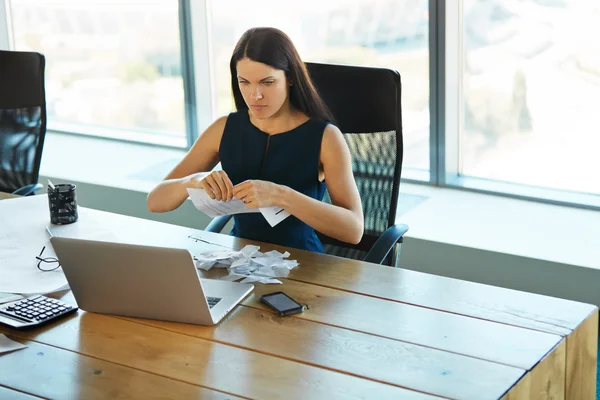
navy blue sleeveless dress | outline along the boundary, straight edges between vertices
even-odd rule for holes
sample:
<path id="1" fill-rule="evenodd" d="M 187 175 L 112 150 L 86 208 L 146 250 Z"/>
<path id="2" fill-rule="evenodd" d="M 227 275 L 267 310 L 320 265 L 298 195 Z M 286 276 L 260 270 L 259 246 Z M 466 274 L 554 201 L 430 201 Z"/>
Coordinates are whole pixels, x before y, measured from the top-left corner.
<path id="1" fill-rule="evenodd" d="M 273 135 L 263 132 L 251 123 L 247 111 L 233 112 L 228 116 L 219 149 L 219 157 L 223 168 L 234 185 L 238 184 L 246 180 L 263 180 L 287 186 L 314 199 L 322 200 L 325 190 L 325 184 L 319 181 L 319 162 L 322 137 L 327 123 L 313 120 L 309 120 L 293 130 Z M 234 226 L 230 235 L 242 238 L 267 242 L 305 250 L 323 253 L 323 247 L 313 228 L 291 215 L 273 228 L 260 213 L 234 214 Z"/>

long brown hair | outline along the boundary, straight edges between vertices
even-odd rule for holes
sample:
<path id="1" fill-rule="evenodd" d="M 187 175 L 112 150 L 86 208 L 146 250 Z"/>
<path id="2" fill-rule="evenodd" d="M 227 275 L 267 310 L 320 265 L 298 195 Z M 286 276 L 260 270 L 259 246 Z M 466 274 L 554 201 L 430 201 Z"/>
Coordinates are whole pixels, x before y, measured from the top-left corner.
<path id="1" fill-rule="evenodd" d="M 237 68 L 238 61 L 245 58 L 268 65 L 276 69 L 283 70 L 286 76 L 294 84 L 289 89 L 289 98 L 292 106 L 305 114 L 310 118 L 334 123 L 333 118 L 328 108 L 318 94 L 308 74 L 307 70 L 290 38 L 283 32 L 275 28 L 265 27 L 248 29 L 239 40 L 235 47 L 230 63 L 232 90 L 237 110 L 242 111 L 248 109 L 238 85 Z"/>

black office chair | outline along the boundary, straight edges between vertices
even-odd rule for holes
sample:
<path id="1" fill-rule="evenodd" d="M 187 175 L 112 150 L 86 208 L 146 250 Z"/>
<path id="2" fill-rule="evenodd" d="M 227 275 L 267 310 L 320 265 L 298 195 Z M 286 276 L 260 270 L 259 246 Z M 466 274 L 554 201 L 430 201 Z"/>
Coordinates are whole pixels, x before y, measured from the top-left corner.
<path id="1" fill-rule="evenodd" d="M 0 191 L 21 195 L 31 195 L 43 187 L 38 182 L 42 152 L 46 130 L 46 110 L 44 76 L 45 66 L 45 57 L 39 53 L 27 52 L 0 51 Z"/>
<path id="2" fill-rule="evenodd" d="M 408 231 L 408 226 L 401 224 L 395 224 L 403 151 L 401 107 L 401 83 L 399 73 L 389 69 L 310 63 L 305 64 L 319 93 L 335 118 L 335 123 L 343 133 L 352 155 L 352 166 L 356 183 L 361 197 L 364 215 L 364 235 L 359 244 L 354 245 L 342 242 L 318 233 L 325 250 L 329 254 L 381 264 L 392 265 L 395 245 L 403 242 L 403 235 Z M 220 233 L 230 217 L 216 217 L 205 230 Z M 323 201 L 332 202 L 327 192 Z"/>

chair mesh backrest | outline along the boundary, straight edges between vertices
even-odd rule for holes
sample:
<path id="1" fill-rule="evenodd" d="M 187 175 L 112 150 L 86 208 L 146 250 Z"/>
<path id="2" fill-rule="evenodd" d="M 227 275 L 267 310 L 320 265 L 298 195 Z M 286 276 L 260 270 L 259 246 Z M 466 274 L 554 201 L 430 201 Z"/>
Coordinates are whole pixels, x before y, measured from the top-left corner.
<path id="1" fill-rule="evenodd" d="M 45 59 L 40 53 L 0 51 L 0 191 L 11 192 L 25 185 L 37 183 L 46 128 L 46 107 L 45 102 L 44 79 Z"/>
<path id="2" fill-rule="evenodd" d="M 363 206 L 365 232 L 362 241 L 357 245 L 346 244 L 319 234 L 327 254 L 362 260 L 373 244 L 386 229 L 395 223 L 403 150 L 401 114 L 401 87 L 399 73 L 389 69 L 306 63 L 310 75 L 319 93 L 333 114 L 336 124 L 342 132 L 352 154 L 352 168 Z M 332 202 L 327 192 L 323 201 Z"/>

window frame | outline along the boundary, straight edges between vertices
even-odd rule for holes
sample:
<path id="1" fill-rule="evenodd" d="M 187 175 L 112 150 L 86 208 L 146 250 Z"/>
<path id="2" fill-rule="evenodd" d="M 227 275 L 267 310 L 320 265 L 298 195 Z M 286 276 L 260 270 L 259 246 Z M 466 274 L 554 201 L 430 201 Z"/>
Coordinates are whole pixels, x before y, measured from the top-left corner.
<path id="1" fill-rule="evenodd" d="M 89 126 L 82 126 L 75 123 L 49 123 L 47 131 L 63 134 L 81 136 L 87 136 L 115 141 L 138 143 L 145 145 L 186 150 L 190 148 L 197 137 L 198 126 L 207 126 L 212 115 L 211 96 L 212 89 L 199 91 L 194 83 L 199 81 L 210 82 L 211 71 L 209 66 L 203 66 L 201 62 L 195 65 L 193 61 L 194 57 L 200 59 L 209 55 L 209 45 L 208 28 L 202 29 L 191 28 L 195 26 L 206 27 L 207 15 L 207 0 L 177 0 L 178 6 L 178 19 L 182 75 L 184 95 L 185 136 L 173 137 L 141 129 L 121 129 L 117 127 Z M 0 0 L 0 49 L 14 50 L 15 46 L 10 16 L 11 0 Z M 191 43 L 195 43 L 198 47 L 194 47 Z"/>
<path id="2" fill-rule="evenodd" d="M 464 116 L 463 109 L 462 73 L 463 69 L 462 12 L 463 1 L 429 0 L 429 18 L 430 138 L 429 171 L 404 168 L 402 181 L 496 195 L 545 203 L 600 210 L 600 195 L 533 186 L 461 175 L 459 170 L 460 142 Z M 210 0 L 178 0 L 182 74 L 184 89 L 186 136 L 178 142 L 157 139 L 158 135 L 150 135 L 143 143 L 151 146 L 189 149 L 202 131 L 213 122 L 216 102 L 216 91 L 212 59 Z M 14 49 L 10 17 L 10 0 L 0 0 L 0 49 Z M 66 128 L 58 131 L 78 135 L 90 135 L 110 140 L 140 142 L 139 138 L 120 130 L 120 136 L 86 130 Z M 208 60 L 208 62 L 194 62 L 198 60 Z"/>
<path id="3" fill-rule="evenodd" d="M 431 163 L 432 177 L 429 183 L 436 186 L 445 187 L 545 203 L 589 209 L 600 210 L 600 195 L 563 190 L 462 175 L 459 168 L 461 135 L 463 131 L 464 114 L 463 71 L 464 52 L 462 35 L 463 27 L 463 1 L 430 0 L 430 66 L 431 82 L 436 82 L 430 88 L 432 109 L 435 113 L 431 112 L 431 142 L 432 154 Z"/>

